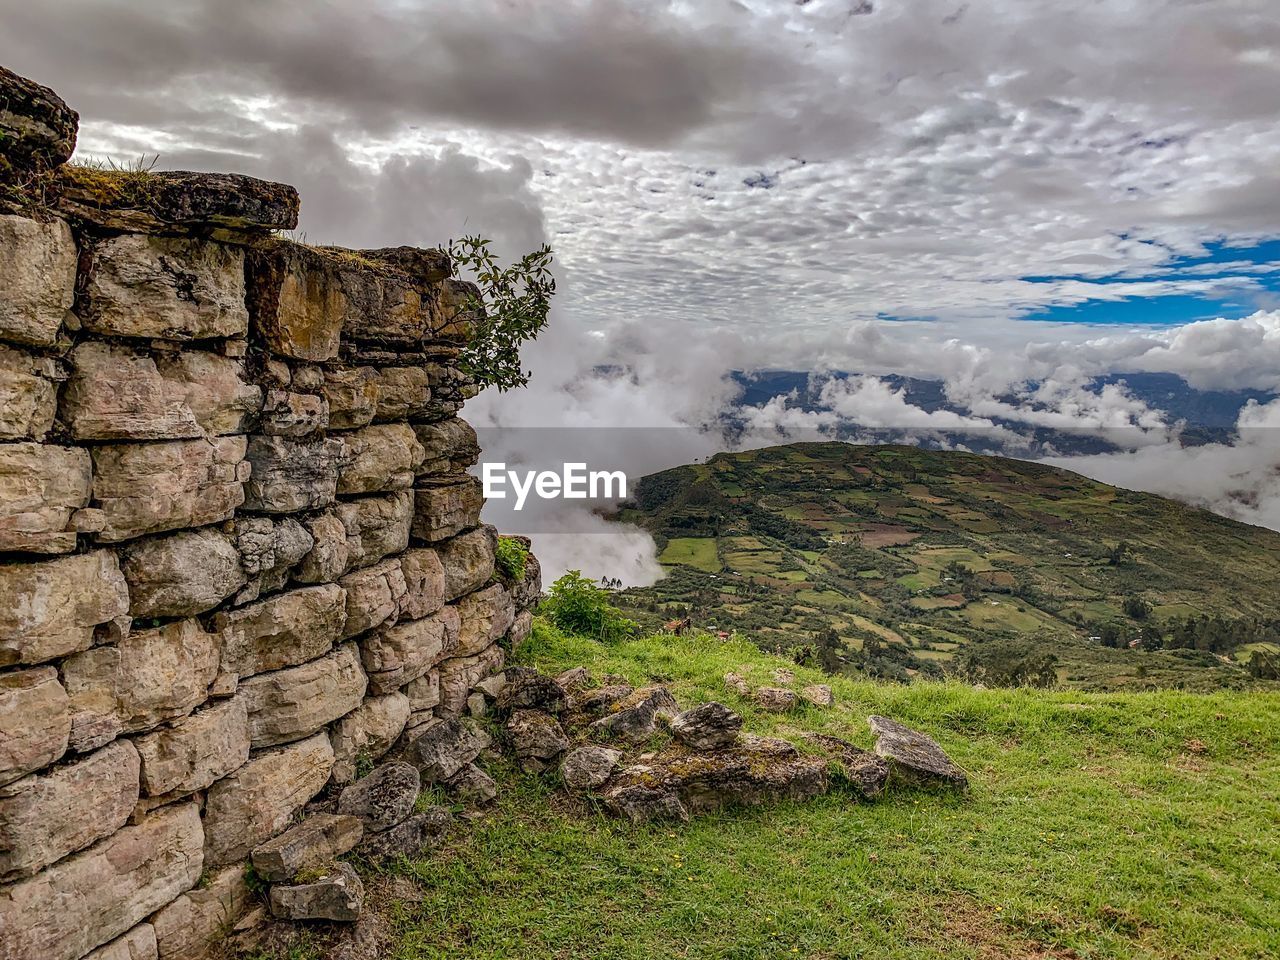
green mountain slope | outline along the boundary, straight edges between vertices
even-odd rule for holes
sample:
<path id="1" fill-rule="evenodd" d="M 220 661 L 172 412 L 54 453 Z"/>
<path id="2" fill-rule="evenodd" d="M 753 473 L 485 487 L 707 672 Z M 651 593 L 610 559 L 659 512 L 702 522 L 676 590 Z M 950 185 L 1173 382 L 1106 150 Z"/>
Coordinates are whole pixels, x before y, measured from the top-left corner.
<path id="1" fill-rule="evenodd" d="M 696 625 L 743 632 L 767 649 L 783 650 L 837 672 L 858 672 L 901 679 L 953 671 L 996 684 L 1033 683 L 1102 688 L 1169 686 L 1200 688 L 1245 685 L 1272 674 L 1280 647 L 1280 533 L 1246 525 L 1167 499 L 1115 488 L 1063 470 L 1020 461 L 899 446 L 827 444 L 798 444 L 730 454 L 645 477 L 619 519 L 642 525 L 656 537 L 670 576 L 652 588 L 627 590 L 621 601 L 648 622 L 689 612 Z"/>

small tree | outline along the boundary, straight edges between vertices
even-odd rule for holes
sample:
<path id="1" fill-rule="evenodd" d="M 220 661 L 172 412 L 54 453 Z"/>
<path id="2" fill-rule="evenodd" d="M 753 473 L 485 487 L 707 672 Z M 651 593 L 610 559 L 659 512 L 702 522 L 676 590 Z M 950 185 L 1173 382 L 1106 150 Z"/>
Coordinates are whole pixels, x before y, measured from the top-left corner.
<path id="1" fill-rule="evenodd" d="M 609 601 L 609 593 L 576 570 L 570 570 L 554 582 L 538 610 L 563 631 L 592 637 L 605 642 L 613 642 L 635 634 L 638 624 L 622 615 Z"/>
<path id="2" fill-rule="evenodd" d="M 521 367 L 519 349 L 522 344 L 535 338 L 546 326 L 551 300 L 557 286 L 550 270 L 554 254 L 546 244 L 506 267 L 500 267 L 489 248 L 490 240 L 469 235 L 449 244 L 449 254 L 457 271 L 471 274 L 478 289 L 461 307 L 473 317 L 474 329 L 459 358 L 459 367 L 481 386 L 493 386 L 502 391 L 526 385 L 530 374 Z"/>

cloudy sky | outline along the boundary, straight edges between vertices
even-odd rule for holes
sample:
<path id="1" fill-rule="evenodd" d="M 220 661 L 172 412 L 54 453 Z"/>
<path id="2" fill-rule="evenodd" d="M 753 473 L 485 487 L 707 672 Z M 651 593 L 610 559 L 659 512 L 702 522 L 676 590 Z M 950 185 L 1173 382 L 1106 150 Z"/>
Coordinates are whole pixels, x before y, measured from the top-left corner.
<path id="1" fill-rule="evenodd" d="M 288 2 L 284 0 L 0 0 L 0 63 L 54 87 L 82 114 L 81 152 L 127 158 L 158 153 L 160 167 L 238 170 L 299 186 L 307 240 L 351 245 L 436 244 L 467 231 L 488 234 L 510 255 L 548 240 L 556 251 L 562 290 L 551 330 L 528 354 L 535 385 L 520 398 L 482 396 L 471 416 L 485 423 L 570 426 L 695 426 L 711 422 L 736 396 L 728 371 L 771 368 L 860 375 L 817 387 L 835 416 L 876 425 L 929 426 L 929 418 L 879 378 L 890 373 L 938 379 L 976 426 L 1002 417 L 1073 428 L 1132 427 L 1140 438 L 1126 453 L 1071 464 L 1096 475 L 1175 494 L 1280 527 L 1278 404 L 1258 404 L 1240 413 L 1248 434 L 1228 448 L 1186 451 L 1169 416 L 1120 387 L 1100 392 L 1090 379 L 1103 373 L 1176 372 L 1196 388 L 1280 391 L 1280 8 L 1275 0 L 750 0 L 525 0 Z M 783 400 L 750 413 L 761 434 L 813 424 Z M 666 456 L 649 450 L 635 468 L 666 466 L 691 452 L 676 443 Z"/>

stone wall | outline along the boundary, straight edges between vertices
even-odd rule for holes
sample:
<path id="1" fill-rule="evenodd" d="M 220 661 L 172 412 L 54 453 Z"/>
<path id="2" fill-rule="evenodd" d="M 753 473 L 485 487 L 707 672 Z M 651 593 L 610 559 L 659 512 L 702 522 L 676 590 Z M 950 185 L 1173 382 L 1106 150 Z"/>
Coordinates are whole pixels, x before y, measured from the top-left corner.
<path id="1" fill-rule="evenodd" d="M 496 531 L 480 524 L 481 490 L 466 470 L 479 456 L 475 433 L 456 414 L 474 390 L 455 362 L 469 329 L 462 285 L 439 250 L 313 248 L 277 236 L 296 225 L 298 197 L 291 187 L 229 175 L 120 173 L 64 167 L 75 142 L 76 116 L 53 92 L 0 69 L 0 776 L 0 960 L 200 957 L 250 905 L 244 863 L 256 848 L 295 823 L 309 801 L 332 794 L 388 751 L 412 758 L 417 740 L 464 712 L 472 686 L 503 666 L 504 650 L 527 634 L 539 585 L 536 560 L 521 583 L 505 582 L 495 570 Z"/>

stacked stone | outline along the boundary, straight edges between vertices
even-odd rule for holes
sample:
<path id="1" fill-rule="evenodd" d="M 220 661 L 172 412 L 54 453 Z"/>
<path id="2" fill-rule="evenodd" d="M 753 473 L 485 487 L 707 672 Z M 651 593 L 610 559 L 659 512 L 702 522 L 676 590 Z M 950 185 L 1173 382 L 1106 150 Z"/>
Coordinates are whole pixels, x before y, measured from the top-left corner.
<path id="1" fill-rule="evenodd" d="M 361 764 L 412 746 L 416 735 L 462 713 L 470 686 L 503 666 L 503 647 L 522 640 L 539 586 L 536 562 L 522 584 L 494 580 L 495 530 L 480 525 L 481 490 L 466 471 L 479 454 L 474 432 L 456 414 L 474 388 L 456 367 L 467 334 L 466 291 L 439 250 L 322 250 L 279 239 L 273 232 L 296 226 L 298 199 L 292 188 L 232 175 L 130 174 L 128 190 L 93 191 L 63 168 L 75 139 L 76 116 L 53 92 L 0 69 L 0 181 L 0 513 L 0 960 L 142 960 L 201 957 L 250 906 L 244 863 L 327 786 L 351 782 Z"/>

